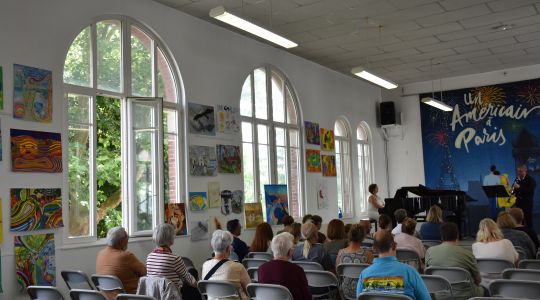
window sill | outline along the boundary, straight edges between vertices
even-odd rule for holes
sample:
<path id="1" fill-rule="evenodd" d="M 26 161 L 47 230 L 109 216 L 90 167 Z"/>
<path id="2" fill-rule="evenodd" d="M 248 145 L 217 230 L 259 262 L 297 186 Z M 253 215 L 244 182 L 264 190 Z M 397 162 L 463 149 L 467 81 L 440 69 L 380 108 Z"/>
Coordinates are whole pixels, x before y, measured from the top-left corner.
<path id="1" fill-rule="evenodd" d="M 96 241 L 87 242 L 83 241 L 77 242 L 78 241 L 73 241 L 65 242 L 63 246 L 61 247 L 56 248 L 62 250 L 67 250 L 85 248 L 98 247 L 102 247 L 106 245 L 106 240 L 107 239 L 103 238 Z M 152 237 L 148 236 L 140 236 L 138 237 L 130 237 L 129 242 L 130 243 L 144 242 L 148 241 L 152 241 Z M 184 236 L 174 238 L 178 238 L 191 237 L 188 235 Z"/>

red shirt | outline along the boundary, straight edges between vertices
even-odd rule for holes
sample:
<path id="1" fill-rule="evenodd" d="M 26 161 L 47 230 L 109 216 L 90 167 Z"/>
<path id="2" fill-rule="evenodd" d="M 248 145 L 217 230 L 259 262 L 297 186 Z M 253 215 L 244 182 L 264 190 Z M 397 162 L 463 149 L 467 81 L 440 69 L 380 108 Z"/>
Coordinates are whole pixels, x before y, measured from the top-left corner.
<path id="1" fill-rule="evenodd" d="M 273 260 L 261 265 L 258 269 L 257 274 L 259 283 L 268 284 L 275 284 L 284 286 L 290 291 L 294 300 L 312 300 L 312 298 L 304 271 L 301 267 L 287 261 L 279 260 Z"/>

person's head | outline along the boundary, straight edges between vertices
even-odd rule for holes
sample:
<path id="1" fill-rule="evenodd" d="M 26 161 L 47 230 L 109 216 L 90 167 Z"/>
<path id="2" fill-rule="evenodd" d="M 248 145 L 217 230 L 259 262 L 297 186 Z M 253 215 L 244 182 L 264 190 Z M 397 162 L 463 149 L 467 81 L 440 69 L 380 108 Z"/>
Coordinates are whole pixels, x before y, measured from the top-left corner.
<path id="1" fill-rule="evenodd" d="M 312 215 L 311 214 L 307 214 L 303 217 L 302 222 L 302 224 L 307 223 L 305 222 L 311 221 L 312 217 Z"/>
<path id="2" fill-rule="evenodd" d="M 301 238 L 301 228 L 302 224 L 296 222 L 292 224 L 289 230 L 289 234 L 290 233 L 293 235 L 294 239 L 294 244 L 296 244 Z"/>
<path id="3" fill-rule="evenodd" d="M 517 168 L 517 173 L 520 178 L 524 178 L 527 174 L 527 171 L 528 169 L 526 165 L 523 164 L 521 165 Z"/>
<path id="4" fill-rule="evenodd" d="M 320 230 L 322 225 L 322 217 L 321 217 L 318 215 L 312 215 L 311 219 L 313 223 L 317 226 L 318 230 Z"/>
<path id="5" fill-rule="evenodd" d="M 271 227 L 268 223 L 264 222 L 257 225 L 254 238 L 251 245 L 250 250 L 254 252 L 265 252 L 267 251 L 271 241 L 273 237 L 273 232 Z"/>
<path id="6" fill-rule="evenodd" d="M 120 226 L 116 227 L 114 227 L 109 230 L 106 237 L 106 245 L 119 250 L 126 250 L 127 248 L 129 236 L 128 235 L 124 228 Z"/>
<path id="7" fill-rule="evenodd" d="M 162 224 L 160 224 L 154 229 L 153 236 L 153 240 L 156 245 L 160 247 L 169 247 L 174 243 L 175 235 L 175 228 L 173 225 L 166 223 Z"/>
<path id="8" fill-rule="evenodd" d="M 415 230 L 417 223 L 414 219 L 410 218 L 405 218 L 403 222 L 402 223 L 402 228 L 401 226 L 402 233 L 408 234 L 410 235 L 414 235 Z"/>
<path id="9" fill-rule="evenodd" d="M 395 243 L 393 235 L 388 231 L 377 231 L 374 237 L 373 249 L 380 254 L 378 255 L 380 256 L 395 256 L 396 254 L 396 243 Z"/>
<path id="10" fill-rule="evenodd" d="M 344 239 L 345 237 L 345 226 L 343 222 L 338 219 L 334 219 L 329 222 L 329 223 L 327 227 L 327 237 L 331 240 L 337 240 Z"/>
<path id="11" fill-rule="evenodd" d="M 362 219 L 359 221 L 359 225 L 364 229 L 365 235 L 369 235 L 371 231 L 371 224 L 369 219 Z"/>
<path id="12" fill-rule="evenodd" d="M 241 233 L 241 227 L 240 223 L 238 219 L 232 219 L 234 220 L 229 220 L 227 223 L 227 230 L 235 236 L 239 236 Z"/>
<path id="13" fill-rule="evenodd" d="M 459 238 L 459 232 L 458 228 L 456 224 L 452 222 L 446 222 L 441 224 L 440 228 L 441 240 L 444 242 L 454 242 L 458 240 Z"/>
<path id="14" fill-rule="evenodd" d="M 519 208 L 515 207 L 517 208 L 512 208 L 508 211 L 512 216 L 516 222 L 517 225 L 521 225 L 523 223 L 524 215 L 523 210 L 520 208 Z"/>
<path id="15" fill-rule="evenodd" d="M 303 257 L 307 259 L 312 245 L 317 243 L 318 237 L 318 229 L 316 225 L 311 222 L 307 222 L 303 224 L 302 225 L 301 229 L 302 237 L 305 239 L 303 247 Z"/>
<path id="16" fill-rule="evenodd" d="M 440 224 L 443 223 L 442 209 L 437 205 L 432 205 L 430 208 L 426 217 L 426 221 L 432 223 Z"/>
<path id="17" fill-rule="evenodd" d="M 391 217 L 385 214 L 381 214 L 379 217 L 378 221 L 379 223 L 379 228 L 383 230 L 391 230 L 392 222 Z"/>
<path id="18" fill-rule="evenodd" d="M 294 218 L 289 215 L 285 215 L 282 219 L 281 221 L 284 226 L 289 226 L 293 224 L 294 222 Z"/>
<path id="19" fill-rule="evenodd" d="M 370 194 L 376 194 L 378 192 L 378 188 L 377 184 L 371 184 L 368 186 L 368 190 Z"/>
<path id="20" fill-rule="evenodd" d="M 497 224 L 500 229 L 512 229 L 516 227 L 517 225 L 515 220 L 509 212 L 501 212 L 498 216 L 497 220 Z"/>
<path id="21" fill-rule="evenodd" d="M 350 223 L 346 224 L 344 227 L 345 235 L 348 236 L 348 234 L 350 231 L 352 227 L 352 224 Z"/>
<path id="22" fill-rule="evenodd" d="M 491 165 L 490 167 L 490 171 L 493 172 L 495 172 L 497 169 L 495 165 Z"/>
<path id="23" fill-rule="evenodd" d="M 503 239 L 503 235 L 497 224 L 491 219 L 490 218 L 486 218 L 482 220 L 481 220 L 479 224 L 479 228 L 477 234 L 476 240 L 479 242 L 485 243 L 497 241 Z"/>
<path id="24" fill-rule="evenodd" d="M 275 236 L 274 236 L 271 242 L 271 248 L 274 258 L 288 258 L 292 257 L 293 250 L 294 244 L 294 239 L 293 235 L 287 232 L 283 232 Z"/>
<path id="25" fill-rule="evenodd" d="M 231 233 L 227 231 L 221 230 L 217 230 L 212 233 L 211 246 L 213 250 L 216 255 L 220 254 L 224 254 L 227 256 L 232 250 L 232 246 L 231 246 L 233 239 L 233 237 Z"/>
<path id="26" fill-rule="evenodd" d="M 359 224 L 353 224 L 348 234 L 348 239 L 349 243 L 356 243 L 361 244 L 365 237 L 365 231 L 363 227 Z"/>
<path id="27" fill-rule="evenodd" d="M 401 209 L 397 209 L 394 213 L 394 216 L 397 222 L 397 223 L 401 224 L 403 221 L 407 216 L 407 211 L 405 209 L 399 208 Z"/>

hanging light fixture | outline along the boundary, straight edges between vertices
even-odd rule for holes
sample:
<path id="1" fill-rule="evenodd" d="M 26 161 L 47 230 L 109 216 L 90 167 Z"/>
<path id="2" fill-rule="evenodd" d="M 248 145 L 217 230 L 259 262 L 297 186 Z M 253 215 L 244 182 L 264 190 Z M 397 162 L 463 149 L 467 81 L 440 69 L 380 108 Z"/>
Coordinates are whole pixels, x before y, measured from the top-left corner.
<path id="1" fill-rule="evenodd" d="M 359 66 L 352 69 L 351 73 L 359 77 L 378 85 L 387 89 L 393 89 L 398 87 L 398 85 L 379 76 L 365 70 L 362 66 Z"/>
<path id="2" fill-rule="evenodd" d="M 285 48 L 291 48 L 296 47 L 299 45 L 292 41 L 274 33 L 255 24 L 232 14 L 226 11 L 223 6 L 219 6 L 210 10 L 209 16 L 221 21 L 238 28 L 276 44 Z"/>
<path id="3" fill-rule="evenodd" d="M 434 80 L 432 80 L 432 96 L 430 97 L 425 97 L 421 99 L 421 102 L 447 112 L 451 111 L 454 109 L 453 108 L 442 101 L 442 77 L 440 80 L 440 90 L 441 88 L 440 96 L 440 100 L 435 99 L 434 94 Z M 433 61 L 431 58 L 430 63 L 430 67 L 432 78 L 433 76 Z"/>

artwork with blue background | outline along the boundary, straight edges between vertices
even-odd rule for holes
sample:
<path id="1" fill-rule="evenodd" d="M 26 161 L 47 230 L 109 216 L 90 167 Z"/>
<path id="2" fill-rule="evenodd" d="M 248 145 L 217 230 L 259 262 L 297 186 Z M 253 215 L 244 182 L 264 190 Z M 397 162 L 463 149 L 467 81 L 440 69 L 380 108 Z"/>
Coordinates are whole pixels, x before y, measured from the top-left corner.
<path id="1" fill-rule="evenodd" d="M 264 185 L 265 196 L 266 212 L 266 222 L 271 225 L 277 225 L 282 224 L 282 219 L 284 216 L 289 214 L 288 209 L 288 198 L 287 185 L 279 184 L 274 185 Z"/>
<path id="2" fill-rule="evenodd" d="M 482 189 L 483 177 L 490 173 L 489 167 L 494 164 L 502 175 L 507 174 L 511 184 L 516 176 L 516 166 L 526 164 L 529 169 L 529 174 L 535 178 L 536 182 L 540 182 L 540 79 L 447 91 L 443 91 L 442 96 L 443 101 L 453 107 L 453 111 L 446 112 L 422 103 L 420 104 L 425 176 L 425 183 L 430 188 L 460 190 L 464 191 L 481 205 L 489 202 Z M 540 209 L 540 185 L 536 186 L 534 206 L 535 211 Z M 440 92 L 421 94 L 420 98 L 433 97 L 440 100 Z"/>

